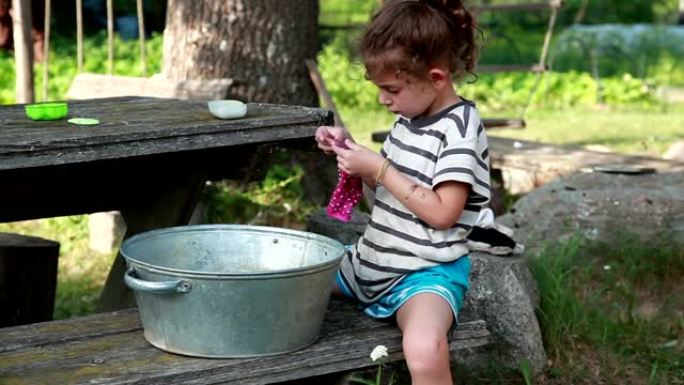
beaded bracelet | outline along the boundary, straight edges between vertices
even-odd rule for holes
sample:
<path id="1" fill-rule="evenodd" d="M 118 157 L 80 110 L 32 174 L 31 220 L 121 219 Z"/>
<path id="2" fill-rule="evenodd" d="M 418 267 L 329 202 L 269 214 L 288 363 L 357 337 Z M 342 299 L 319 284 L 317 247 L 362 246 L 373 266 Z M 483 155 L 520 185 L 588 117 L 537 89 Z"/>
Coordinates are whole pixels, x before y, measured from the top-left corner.
<path id="1" fill-rule="evenodd" d="M 376 186 L 379 185 L 381 180 L 385 173 L 387 169 L 390 164 L 389 159 L 385 158 L 382 165 L 381 166 L 376 177 Z"/>

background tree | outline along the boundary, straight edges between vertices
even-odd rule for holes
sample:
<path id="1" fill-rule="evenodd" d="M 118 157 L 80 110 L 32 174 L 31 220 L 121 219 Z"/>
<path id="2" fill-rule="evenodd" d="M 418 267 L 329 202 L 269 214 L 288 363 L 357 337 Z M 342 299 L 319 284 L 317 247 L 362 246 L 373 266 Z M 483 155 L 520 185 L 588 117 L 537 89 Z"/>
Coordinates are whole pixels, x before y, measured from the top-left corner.
<path id="1" fill-rule="evenodd" d="M 229 95 L 246 101 L 304 105 L 318 105 L 318 99 L 304 63 L 306 59 L 315 59 L 318 46 L 318 0 L 168 0 L 166 27 L 164 34 L 163 73 L 170 79 L 175 81 L 223 78 L 231 78 L 236 81 Z"/>

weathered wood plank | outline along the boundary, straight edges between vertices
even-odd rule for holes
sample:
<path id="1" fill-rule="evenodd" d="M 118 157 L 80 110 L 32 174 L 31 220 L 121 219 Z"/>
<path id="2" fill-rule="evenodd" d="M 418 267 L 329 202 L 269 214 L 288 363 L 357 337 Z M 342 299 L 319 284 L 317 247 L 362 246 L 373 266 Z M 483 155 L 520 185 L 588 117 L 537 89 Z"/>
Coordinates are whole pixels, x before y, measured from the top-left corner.
<path id="1" fill-rule="evenodd" d="M 85 99 L 104 98 L 122 96 L 142 96 L 189 99 L 224 99 L 228 93 L 229 87 L 234 83 L 233 79 L 190 80 L 178 82 L 167 79 L 162 75 L 158 74 L 148 77 L 115 76 L 111 75 L 87 73 L 78 73 L 72 82 L 67 92 L 67 99 Z"/>
<path id="2" fill-rule="evenodd" d="M 315 123 L 328 115 L 319 109 L 291 106 L 283 106 L 263 104 L 249 104 L 246 118 L 231 120 L 220 120 L 211 115 L 205 102 L 168 99 L 121 97 L 69 102 L 69 117 L 92 117 L 100 120 L 100 124 L 95 126 L 83 126 L 67 125 L 65 120 L 47 121 L 33 121 L 25 117 L 22 105 L 0 106 L 0 122 L 4 127 L 0 135 L 3 150 L 22 150 L 22 146 L 31 145 L 57 148 L 138 139 L 171 137 L 183 134 L 202 134 L 226 131 L 236 131 L 259 127 L 266 127 L 302 123 Z"/>
<path id="3" fill-rule="evenodd" d="M 595 165 L 624 165 L 650 167 L 659 172 L 679 172 L 684 171 L 684 163 L 654 157 L 627 155 L 611 152 L 602 152 L 588 150 L 579 146 L 565 145 L 559 145 L 511 139 L 489 136 L 489 143 L 492 168 L 502 170 L 504 185 L 507 190 L 515 194 L 524 193 L 557 178 L 584 171 L 591 171 L 591 167 Z"/>
<path id="4" fill-rule="evenodd" d="M 191 151 L 140 157 L 130 157 L 102 162 L 87 162 L 67 165 L 9 170 L 0 170 L 0 222 L 79 214 L 103 211 L 147 207 L 172 190 L 186 186 L 195 174 L 206 172 L 211 180 L 227 178 L 242 178 L 252 157 L 259 145 L 244 145 L 200 151 Z M 295 139 L 278 143 L 290 148 L 297 144 L 314 144 L 310 138 Z"/>
<path id="5" fill-rule="evenodd" d="M 142 329 L 142 327 L 135 308 L 120 311 L 98 314 L 61 321 L 54 321 L 0 329 L 0 353 L 8 352 L 77 340 L 93 338 L 108 334 L 118 334 Z"/>
<path id="6" fill-rule="evenodd" d="M 367 356 L 377 344 L 388 346 L 391 361 L 403 359 L 401 351 L 401 334 L 396 326 L 365 317 L 352 304 L 333 300 L 325 319 L 320 339 L 310 347 L 289 354 L 266 357 L 235 359 L 203 359 L 170 354 L 149 345 L 143 338 L 136 310 L 128 310 L 69 320 L 39 324 L 32 327 L 5 328 L 0 335 L 0 382 L 10 384 L 83 384 L 87 383 L 110 384 L 210 384 L 215 383 L 266 384 L 367 367 L 375 365 Z M 451 337 L 453 351 L 487 344 L 489 334 L 482 320 L 461 324 Z"/>
<path id="7" fill-rule="evenodd" d="M 267 143 L 299 138 L 312 137 L 317 127 L 332 121 L 331 112 L 322 109 L 293 106 L 283 106 L 263 104 L 248 104 L 247 116 L 243 119 L 229 120 L 216 119 L 209 113 L 205 102 L 180 100 L 131 97 L 69 102 L 70 117 L 88 117 L 100 119 L 100 124 L 95 126 L 77 126 L 69 124 L 65 120 L 51 121 L 32 121 L 26 118 L 22 105 L 0 106 L 0 170 L 24 167 L 35 167 L 58 164 L 64 164 L 175 152 L 234 146 L 249 143 Z"/>

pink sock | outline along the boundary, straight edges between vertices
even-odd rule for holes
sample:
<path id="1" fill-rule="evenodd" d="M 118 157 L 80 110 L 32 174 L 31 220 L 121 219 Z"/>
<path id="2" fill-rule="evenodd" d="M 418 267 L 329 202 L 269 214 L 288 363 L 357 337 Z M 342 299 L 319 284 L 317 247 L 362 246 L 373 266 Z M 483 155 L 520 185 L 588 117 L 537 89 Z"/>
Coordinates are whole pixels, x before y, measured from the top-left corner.
<path id="1" fill-rule="evenodd" d="M 332 195 L 329 203 L 326 209 L 328 215 L 333 218 L 346 222 L 350 221 L 353 209 L 360 201 L 363 194 L 362 179 L 359 177 L 353 177 L 346 173 L 340 170 L 338 183 Z M 337 146 L 346 148 L 343 139 L 335 142 Z"/>

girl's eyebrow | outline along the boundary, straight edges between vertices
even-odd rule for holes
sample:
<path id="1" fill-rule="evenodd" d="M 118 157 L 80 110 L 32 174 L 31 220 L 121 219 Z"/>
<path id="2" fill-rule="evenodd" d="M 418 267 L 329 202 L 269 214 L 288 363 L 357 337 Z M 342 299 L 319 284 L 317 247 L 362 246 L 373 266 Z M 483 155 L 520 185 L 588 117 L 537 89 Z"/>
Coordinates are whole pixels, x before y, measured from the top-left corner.
<path id="1" fill-rule="evenodd" d="M 383 84 L 384 85 L 376 85 L 377 87 L 386 91 L 395 92 L 393 91 L 398 91 L 399 87 L 400 86 Z"/>
<path id="2" fill-rule="evenodd" d="M 386 88 L 398 87 L 402 85 L 395 82 L 384 82 L 382 83 L 375 83 L 377 87 Z"/>

